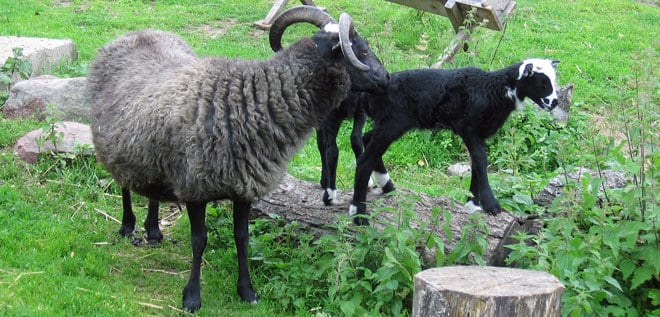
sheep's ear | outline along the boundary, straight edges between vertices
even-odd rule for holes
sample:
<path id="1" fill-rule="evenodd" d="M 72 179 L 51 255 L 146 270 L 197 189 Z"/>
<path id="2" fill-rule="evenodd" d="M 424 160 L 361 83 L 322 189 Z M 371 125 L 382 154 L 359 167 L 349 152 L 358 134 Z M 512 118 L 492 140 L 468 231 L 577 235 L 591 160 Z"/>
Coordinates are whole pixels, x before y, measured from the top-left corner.
<path id="1" fill-rule="evenodd" d="M 553 60 L 551 63 L 552 67 L 555 68 L 558 63 L 559 65 L 560 61 L 556 60 Z"/>
<path id="2" fill-rule="evenodd" d="M 534 66 L 532 63 L 528 63 L 530 64 L 525 65 L 524 71 L 523 72 L 522 77 L 528 77 L 533 75 L 533 70 Z"/>

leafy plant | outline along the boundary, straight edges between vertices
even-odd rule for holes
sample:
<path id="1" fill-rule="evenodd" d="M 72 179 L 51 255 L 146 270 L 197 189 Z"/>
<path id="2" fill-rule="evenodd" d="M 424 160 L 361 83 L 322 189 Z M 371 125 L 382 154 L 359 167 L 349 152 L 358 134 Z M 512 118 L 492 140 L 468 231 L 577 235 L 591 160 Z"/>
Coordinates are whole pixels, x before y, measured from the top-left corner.
<path id="1" fill-rule="evenodd" d="M 514 246 L 509 261 L 520 263 L 525 267 L 548 271 L 557 276 L 567 286 L 563 299 L 563 314 L 569 316 L 609 315 L 614 316 L 657 316 L 660 312 L 658 296 L 660 292 L 660 243 L 658 239 L 658 217 L 657 208 L 660 159 L 653 136 L 657 137 L 656 124 L 658 117 L 652 98 L 646 94 L 653 85 L 642 84 L 654 77 L 642 77 L 636 70 L 649 59 L 637 60 L 633 67 L 635 94 L 621 103 L 621 108 L 614 114 L 622 124 L 625 138 L 619 142 L 614 142 L 611 136 L 607 142 L 600 137 L 592 136 L 590 158 L 599 171 L 604 165 L 624 171 L 631 181 L 625 188 L 604 190 L 602 177 L 586 174 L 578 181 L 572 181 L 568 176 L 564 194 L 557 197 L 549 211 L 550 218 L 545 219 L 547 225 L 538 236 L 520 236 L 521 241 L 531 238 L 537 245 L 531 246 L 522 243 Z M 563 166 L 562 170 L 566 173 L 570 168 Z"/>
<path id="2" fill-rule="evenodd" d="M 448 239 L 454 240 L 449 226 L 450 214 L 437 208 L 433 209 L 433 221 L 416 227 L 412 222 L 418 222 L 413 207 L 414 197 L 401 197 L 403 202 L 400 210 L 377 208 L 370 217 L 372 222 L 379 221 L 378 225 L 355 228 L 349 218 L 341 217 L 339 222 L 329 226 L 334 231 L 320 237 L 315 237 L 304 231 L 295 223 L 288 223 L 277 216 L 271 215 L 270 219 L 258 219 L 252 226 L 251 252 L 255 270 L 270 277 L 268 284 L 262 288 L 270 290 L 269 295 L 289 310 L 300 313 L 311 311 L 323 312 L 331 315 L 362 316 L 366 314 L 389 316 L 409 315 L 412 302 L 413 288 L 413 276 L 425 267 L 452 264 L 484 264 L 483 257 L 487 248 L 485 223 L 481 214 L 474 214 L 472 222 L 463 228 L 453 250 L 446 255 L 443 239 L 434 233 L 439 227 L 448 235 Z M 436 260 L 433 264 L 425 262 L 423 254 L 430 249 L 435 249 Z M 384 213 L 392 215 L 392 221 L 376 220 L 389 218 L 378 216 Z"/>
<path id="3" fill-rule="evenodd" d="M 23 49 L 19 47 L 12 48 L 13 56 L 7 58 L 4 64 L 0 68 L 0 85 L 7 85 L 7 90 L 10 90 L 11 86 L 14 82 L 14 74 L 18 74 L 19 78 L 27 79 L 31 75 L 32 71 L 32 65 L 30 61 L 23 55 Z"/>

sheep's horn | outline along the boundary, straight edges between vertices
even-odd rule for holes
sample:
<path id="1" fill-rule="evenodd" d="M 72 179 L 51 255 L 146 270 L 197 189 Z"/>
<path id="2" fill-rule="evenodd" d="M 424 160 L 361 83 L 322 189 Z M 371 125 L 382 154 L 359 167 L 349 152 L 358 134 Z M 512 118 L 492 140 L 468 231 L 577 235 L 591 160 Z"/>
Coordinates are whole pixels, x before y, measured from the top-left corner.
<path id="1" fill-rule="evenodd" d="M 287 27 L 293 24 L 301 22 L 305 22 L 313 24 L 322 29 L 327 23 L 336 23 L 336 21 L 326 12 L 315 6 L 302 5 L 302 6 L 294 7 L 282 13 L 272 24 L 270 28 L 269 39 L 270 44 L 273 51 L 278 51 L 282 49 L 281 40 L 283 34 Z"/>
<path id="2" fill-rule="evenodd" d="M 339 40 L 343 54 L 349 61 L 353 66 L 360 70 L 365 71 L 369 70 L 371 68 L 359 60 L 355 54 L 352 48 L 352 43 L 350 40 L 350 34 L 354 32 L 353 23 L 352 19 L 350 15 L 346 13 L 341 13 L 339 21 Z"/>

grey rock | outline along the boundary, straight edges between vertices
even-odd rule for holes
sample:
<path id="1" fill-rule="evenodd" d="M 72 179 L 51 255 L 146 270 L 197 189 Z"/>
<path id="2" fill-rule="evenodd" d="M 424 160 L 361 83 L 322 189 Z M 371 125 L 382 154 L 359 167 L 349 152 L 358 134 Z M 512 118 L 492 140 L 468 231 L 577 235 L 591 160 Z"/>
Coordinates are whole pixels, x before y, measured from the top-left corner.
<path id="1" fill-rule="evenodd" d="M 73 122 L 61 122 L 55 124 L 55 128 L 52 134 L 44 129 L 39 129 L 31 131 L 19 139 L 13 147 L 19 158 L 29 163 L 36 163 L 39 154 L 49 152 L 91 155 L 93 146 L 91 131 L 89 125 Z M 55 142 L 51 142 L 54 138 Z"/>
<path id="2" fill-rule="evenodd" d="M 467 175 L 471 172 L 471 166 L 468 164 L 461 163 L 457 163 L 449 166 L 447 169 L 448 174 L 452 176 L 457 176 L 464 177 Z"/>
<path id="3" fill-rule="evenodd" d="M 47 116 L 46 110 L 50 104 L 54 105 L 56 114 L 49 114 L 59 120 L 74 121 L 87 123 L 91 121 L 89 104 L 86 100 L 85 95 L 86 78 L 82 77 L 72 78 L 59 78 L 49 75 L 45 75 L 36 78 L 19 82 L 12 86 L 9 96 L 3 107 L 3 111 L 6 117 L 11 119 L 18 118 L 33 117 L 42 120 Z"/>
<path id="4" fill-rule="evenodd" d="M 564 123 L 568 121 L 571 104 L 572 95 L 573 89 L 573 84 L 568 85 L 560 88 L 559 93 L 558 105 L 550 113 L 556 118 L 557 122 Z"/>
<path id="5" fill-rule="evenodd" d="M 551 206 L 554 199 L 562 194 L 563 194 L 567 179 L 574 182 L 579 182 L 585 174 L 589 174 L 593 178 L 602 177 L 603 181 L 603 185 L 599 190 L 599 196 L 602 201 L 603 197 L 603 187 L 606 189 L 612 189 L 623 188 L 627 183 L 627 179 L 624 172 L 611 170 L 604 170 L 600 173 L 586 168 L 580 168 L 577 170 L 564 175 L 559 175 L 550 180 L 548 184 L 534 199 L 535 203 L 541 206 L 547 207 Z"/>
<path id="6" fill-rule="evenodd" d="M 53 68 L 65 62 L 77 60 L 77 50 L 75 45 L 71 39 L 54 39 L 10 36 L 0 36 L 0 65 L 3 65 L 8 58 L 13 56 L 13 49 L 19 47 L 23 49 L 23 54 L 30 62 L 32 66 L 32 77 L 36 77 L 45 74 L 49 74 Z M 18 74 L 14 74 L 14 78 L 15 82 L 21 81 Z M 0 87 L 0 89 L 6 89 L 6 87 Z"/>

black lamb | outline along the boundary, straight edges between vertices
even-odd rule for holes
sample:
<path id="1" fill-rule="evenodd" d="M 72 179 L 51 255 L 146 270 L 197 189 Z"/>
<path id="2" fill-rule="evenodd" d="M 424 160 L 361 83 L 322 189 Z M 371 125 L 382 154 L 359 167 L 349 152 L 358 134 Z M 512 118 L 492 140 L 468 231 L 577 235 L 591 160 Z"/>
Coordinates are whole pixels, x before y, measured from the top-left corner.
<path id="1" fill-rule="evenodd" d="M 330 110 L 336 108 L 351 90 L 382 90 L 388 83 L 388 74 L 365 40 L 354 32 L 349 14 L 342 13 L 338 24 L 330 15 L 315 7 L 301 6 L 286 11 L 273 22 L 269 36 L 272 46 L 278 46 L 285 28 L 300 22 L 312 23 L 321 29 L 313 37 L 301 39 L 268 60 L 261 61 L 218 58 L 201 58 L 195 55 L 184 41 L 172 33 L 150 30 L 131 33 L 111 42 L 100 50 L 89 71 L 88 87 L 92 108 L 92 133 L 98 160 L 106 167 L 122 189 L 124 215 L 121 234 L 128 234 L 134 229 L 135 217 L 130 207 L 130 190 L 149 198 L 149 215 L 145 223 L 149 239 L 161 240 L 162 236 L 158 227 L 158 202 L 163 201 L 181 202 L 186 205 L 190 221 L 193 256 L 189 281 L 183 290 L 183 308 L 194 312 L 201 307 L 200 278 L 202 255 L 206 246 L 205 207 L 208 202 L 225 199 L 233 200 L 234 237 L 237 251 L 239 273 L 236 291 L 247 302 L 257 302 L 258 298 L 251 283 L 247 261 L 248 231 L 248 213 L 254 200 L 268 193 L 279 184 L 285 173 L 288 162 Z"/>
<path id="2" fill-rule="evenodd" d="M 496 216 L 502 209 L 492 192 L 487 177 L 488 160 L 484 140 L 493 135 L 504 123 L 512 111 L 521 107 L 525 98 L 529 98 L 541 108 L 550 111 L 557 105 L 558 93 L 555 67 L 558 62 L 544 59 L 528 59 L 500 70 L 490 72 L 471 67 L 449 70 L 427 69 L 408 70 L 392 74 L 389 87 L 385 94 L 373 93 L 350 94 L 363 99 L 374 122 L 374 129 L 364 135 L 365 149 L 357 161 L 354 183 L 354 192 L 349 214 L 355 216 L 354 221 L 357 225 L 369 223 L 362 215 L 366 214 L 366 198 L 369 179 L 372 172 L 384 193 L 395 189 L 382 160 L 383 155 L 391 143 L 411 129 L 449 129 L 461 137 L 468 149 L 472 163 L 470 190 L 472 197 L 468 198 L 467 207 L 476 210 L 482 209 Z"/>

